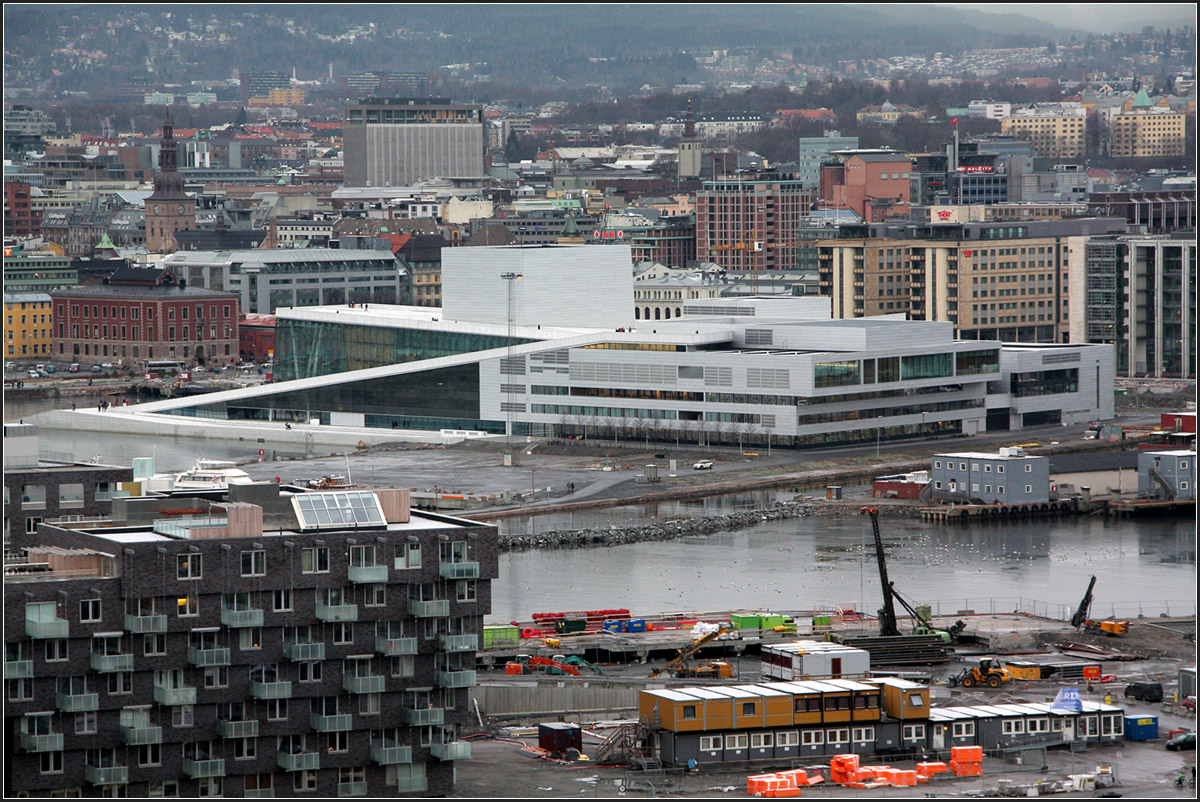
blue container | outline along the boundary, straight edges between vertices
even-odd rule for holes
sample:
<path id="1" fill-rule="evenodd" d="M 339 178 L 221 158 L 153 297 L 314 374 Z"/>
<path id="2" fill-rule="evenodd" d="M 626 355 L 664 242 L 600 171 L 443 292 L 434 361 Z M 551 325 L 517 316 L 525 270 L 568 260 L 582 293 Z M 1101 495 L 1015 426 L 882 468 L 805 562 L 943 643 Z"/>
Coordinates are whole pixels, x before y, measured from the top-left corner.
<path id="1" fill-rule="evenodd" d="M 627 627 L 625 631 L 633 633 L 634 632 L 646 632 L 646 623 L 644 619 L 638 619 L 626 621 Z"/>
<path id="2" fill-rule="evenodd" d="M 1125 740 L 1130 741 L 1142 741 L 1153 740 L 1159 737 L 1157 716 L 1126 716 L 1124 720 Z"/>
<path id="3" fill-rule="evenodd" d="M 612 621 L 607 621 L 603 622 L 603 628 L 605 631 L 617 633 L 622 632 L 624 621 L 620 620 L 614 620 Z"/>

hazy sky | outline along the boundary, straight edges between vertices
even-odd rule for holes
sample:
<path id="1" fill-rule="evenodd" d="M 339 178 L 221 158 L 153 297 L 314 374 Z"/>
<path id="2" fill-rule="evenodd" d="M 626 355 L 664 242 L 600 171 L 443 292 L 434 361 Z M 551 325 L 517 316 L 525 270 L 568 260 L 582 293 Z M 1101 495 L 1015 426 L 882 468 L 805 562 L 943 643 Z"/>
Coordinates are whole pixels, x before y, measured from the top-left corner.
<path id="1" fill-rule="evenodd" d="M 1158 27 L 1179 27 L 1185 25 L 1196 26 L 1196 6 L 1191 3 L 1151 4 L 1119 4 L 1111 3 L 1073 4 L 966 4 L 956 3 L 946 5 L 995 13 L 1017 13 L 1045 20 L 1053 24 L 1098 33 L 1136 31 L 1147 25 Z"/>

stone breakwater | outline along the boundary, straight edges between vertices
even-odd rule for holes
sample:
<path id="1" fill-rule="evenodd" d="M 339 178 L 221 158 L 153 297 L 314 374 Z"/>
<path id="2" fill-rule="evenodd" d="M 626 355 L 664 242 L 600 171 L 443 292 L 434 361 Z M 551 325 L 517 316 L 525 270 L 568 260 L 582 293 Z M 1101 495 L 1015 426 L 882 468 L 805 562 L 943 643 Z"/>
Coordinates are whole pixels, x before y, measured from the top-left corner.
<path id="1" fill-rule="evenodd" d="M 549 530 L 532 535 L 502 535 L 499 544 L 501 552 L 516 552 L 535 549 L 592 548 L 656 541 L 665 541 L 684 537 L 734 531 L 754 526 L 767 521 L 822 515 L 856 514 L 861 504 L 823 504 L 799 502 L 780 502 L 766 509 L 733 512 L 725 515 L 683 519 L 636 527 L 593 528 L 566 530 Z M 885 507 L 880 508 L 880 514 L 907 515 L 916 514 L 916 510 L 908 507 Z"/>

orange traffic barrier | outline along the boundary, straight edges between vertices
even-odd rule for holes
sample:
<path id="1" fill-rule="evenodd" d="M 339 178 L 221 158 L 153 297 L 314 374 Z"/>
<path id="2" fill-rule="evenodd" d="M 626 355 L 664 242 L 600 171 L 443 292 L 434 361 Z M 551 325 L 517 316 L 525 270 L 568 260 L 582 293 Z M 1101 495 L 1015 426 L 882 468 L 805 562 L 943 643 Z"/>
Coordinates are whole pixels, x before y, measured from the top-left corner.
<path id="1" fill-rule="evenodd" d="M 944 773 L 949 770 L 945 762 L 923 762 L 916 764 L 915 769 L 918 776 L 931 777 L 939 773 Z"/>
<path id="2" fill-rule="evenodd" d="M 963 763 L 981 763 L 983 759 L 983 748 L 980 746 L 954 746 L 951 751 L 951 759 L 956 762 Z"/>

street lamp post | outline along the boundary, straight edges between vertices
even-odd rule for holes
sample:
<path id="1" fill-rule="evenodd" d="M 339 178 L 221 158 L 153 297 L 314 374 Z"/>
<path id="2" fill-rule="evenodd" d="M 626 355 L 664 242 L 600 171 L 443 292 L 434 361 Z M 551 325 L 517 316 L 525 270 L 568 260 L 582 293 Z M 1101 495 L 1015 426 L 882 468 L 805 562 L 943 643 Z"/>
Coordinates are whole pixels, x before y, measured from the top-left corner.
<path id="1" fill-rule="evenodd" d="M 501 383 L 503 386 L 505 375 L 509 375 L 506 409 L 506 440 L 511 448 L 513 430 L 513 395 L 511 375 L 505 372 L 512 370 L 512 358 L 515 318 L 514 282 L 523 278 L 523 274 L 511 272 L 502 273 L 500 278 L 507 282 L 507 355 L 506 359 L 507 367 L 502 367 L 500 374 Z"/>

